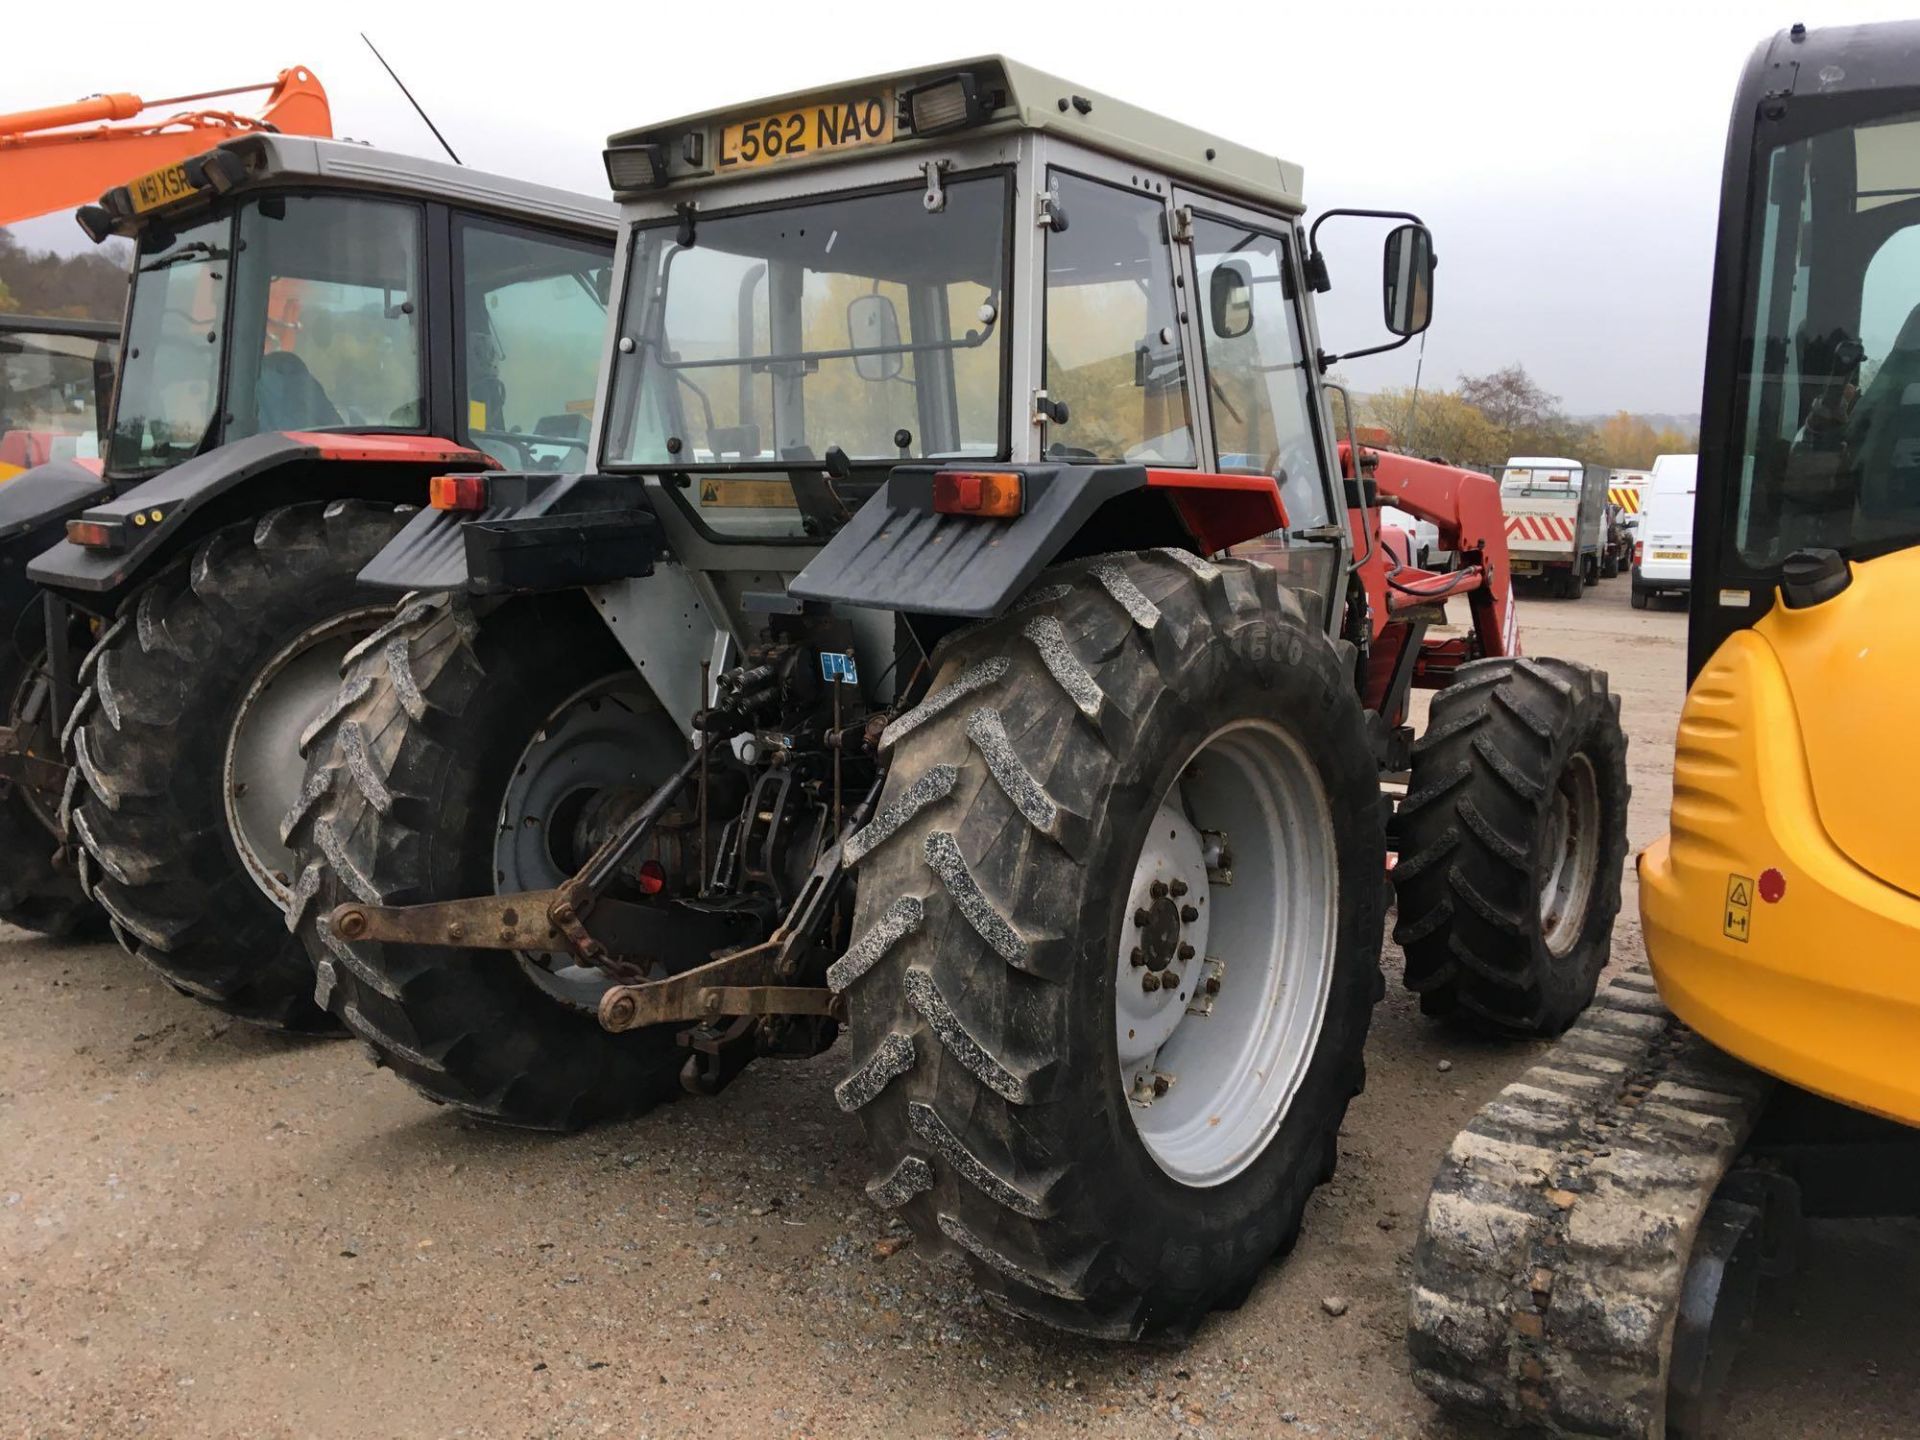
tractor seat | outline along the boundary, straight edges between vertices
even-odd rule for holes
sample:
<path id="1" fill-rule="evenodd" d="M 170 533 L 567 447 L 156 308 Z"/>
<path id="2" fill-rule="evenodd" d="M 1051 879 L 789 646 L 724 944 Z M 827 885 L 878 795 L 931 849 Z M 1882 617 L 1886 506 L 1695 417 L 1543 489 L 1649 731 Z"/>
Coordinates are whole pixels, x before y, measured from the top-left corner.
<path id="1" fill-rule="evenodd" d="M 256 405 L 256 424 L 259 431 L 297 430 L 308 427 L 337 427 L 345 423 L 324 389 L 301 357 L 293 351 L 268 351 L 261 359 Z"/>

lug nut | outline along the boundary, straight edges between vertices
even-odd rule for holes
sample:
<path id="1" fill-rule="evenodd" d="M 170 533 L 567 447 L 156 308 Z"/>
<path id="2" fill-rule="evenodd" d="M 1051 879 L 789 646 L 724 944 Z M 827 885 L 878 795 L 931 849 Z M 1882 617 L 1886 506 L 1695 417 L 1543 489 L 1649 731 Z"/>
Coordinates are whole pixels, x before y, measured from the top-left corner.
<path id="1" fill-rule="evenodd" d="M 1164 898 L 1168 893 L 1168 887 L 1165 882 L 1157 879 L 1150 884 L 1150 895 L 1155 899 Z"/>
<path id="2" fill-rule="evenodd" d="M 1199 912 L 1196 906 L 1189 904 L 1182 906 L 1180 913 L 1183 923 L 1191 923 L 1199 919 Z"/>
<path id="3" fill-rule="evenodd" d="M 1134 914 L 1134 923 L 1137 928 L 1145 928 L 1148 923 L 1149 918 L 1148 911 L 1144 908 L 1137 908 Z"/>
<path id="4" fill-rule="evenodd" d="M 1130 962 L 1132 966 L 1137 967 L 1145 966 L 1146 960 L 1144 950 L 1137 946 L 1132 948 L 1130 955 Z"/>
<path id="5" fill-rule="evenodd" d="M 1159 975 L 1153 971 L 1149 971 L 1142 977 L 1142 987 L 1144 992 L 1149 993 L 1157 992 L 1160 988 L 1161 983 Z"/>
<path id="6" fill-rule="evenodd" d="M 1170 1088 L 1170 1080 L 1165 1074 L 1156 1074 L 1153 1081 L 1153 1092 L 1156 1097 L 1164 1096 Z"/>
<path id="7" fill-rule="evenodd" d="M 1219 976 L 1209 976 L 1205 982 L 1205 990 L 1208 995 L 1215 996 L 1219 994 L 1221 986 Z"/>
<path id="8" fill-rule="evenodd" d="M 1173 897 L 1178 898 L 1188 893 L 1188 886 L 1184 880 L 1175 879 L 1170 886 L 1170 892 Z"/>
<path id="9" fill-rule="evenodd" d="M 1178 945 L 1176 953 L 1179 960 L 1183 961 L 1190 960 L 1196 952 L 1194 946 L 1189 943 L 1183 942 Z"/>

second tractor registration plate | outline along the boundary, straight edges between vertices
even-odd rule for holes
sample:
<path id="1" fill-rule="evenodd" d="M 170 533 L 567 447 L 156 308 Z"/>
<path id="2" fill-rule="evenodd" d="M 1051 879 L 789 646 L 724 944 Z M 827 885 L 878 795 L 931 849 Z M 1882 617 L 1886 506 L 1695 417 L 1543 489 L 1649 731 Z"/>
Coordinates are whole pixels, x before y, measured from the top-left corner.
<path id="1" fill-rule="evenodd" d="M 756 167 L 822 153 L 890 142 L 894 137 L 894 99 L 891 91 L 883 90 L 875 93 L 814 102 L 802 107 L 725 125 L 721 131 L 717 167 L 721 171 Z"/>
<path id="2" fill-rule="evenodd" d="M 135 213 L 142 213 L 193 193 L 194 188 L 188 179 L 184 165 L 176 163 L 156 170 L 137 178 L 130 183 L 129 188 Z"/>

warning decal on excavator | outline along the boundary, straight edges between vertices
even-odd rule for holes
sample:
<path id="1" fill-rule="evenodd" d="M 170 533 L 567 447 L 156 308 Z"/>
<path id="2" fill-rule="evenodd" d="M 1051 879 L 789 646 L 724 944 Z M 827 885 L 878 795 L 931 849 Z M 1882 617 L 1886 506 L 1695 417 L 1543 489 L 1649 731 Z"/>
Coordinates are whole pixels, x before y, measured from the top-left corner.
<path id="1" fill-rule="evenodd" d="M 1723 918 L 1723 932 L 1727 937 L 1743 943 L 1748 941 L 1754 893 L 1754 883 L 1752 878 L 1730 873 L 1727 890 Z"/>

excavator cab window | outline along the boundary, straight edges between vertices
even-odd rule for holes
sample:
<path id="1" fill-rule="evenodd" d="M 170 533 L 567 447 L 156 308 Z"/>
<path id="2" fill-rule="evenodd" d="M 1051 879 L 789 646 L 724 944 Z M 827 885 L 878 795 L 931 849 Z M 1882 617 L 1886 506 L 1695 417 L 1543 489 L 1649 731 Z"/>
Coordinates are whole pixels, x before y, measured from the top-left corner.
<path id="1" fill-rule="evenodd" d="M 1750 565 L 1772 570 L 1795 548 L 1827 546 L 1859 558 L 1920 543 L 1920 114 L 1824 127 L 1774 148 L 1763 162 L 1757 257 L 1747 281 L 1752 345 L 1740 378 L 1744 444 L 1731 518 L 1739 551 Z"/>

